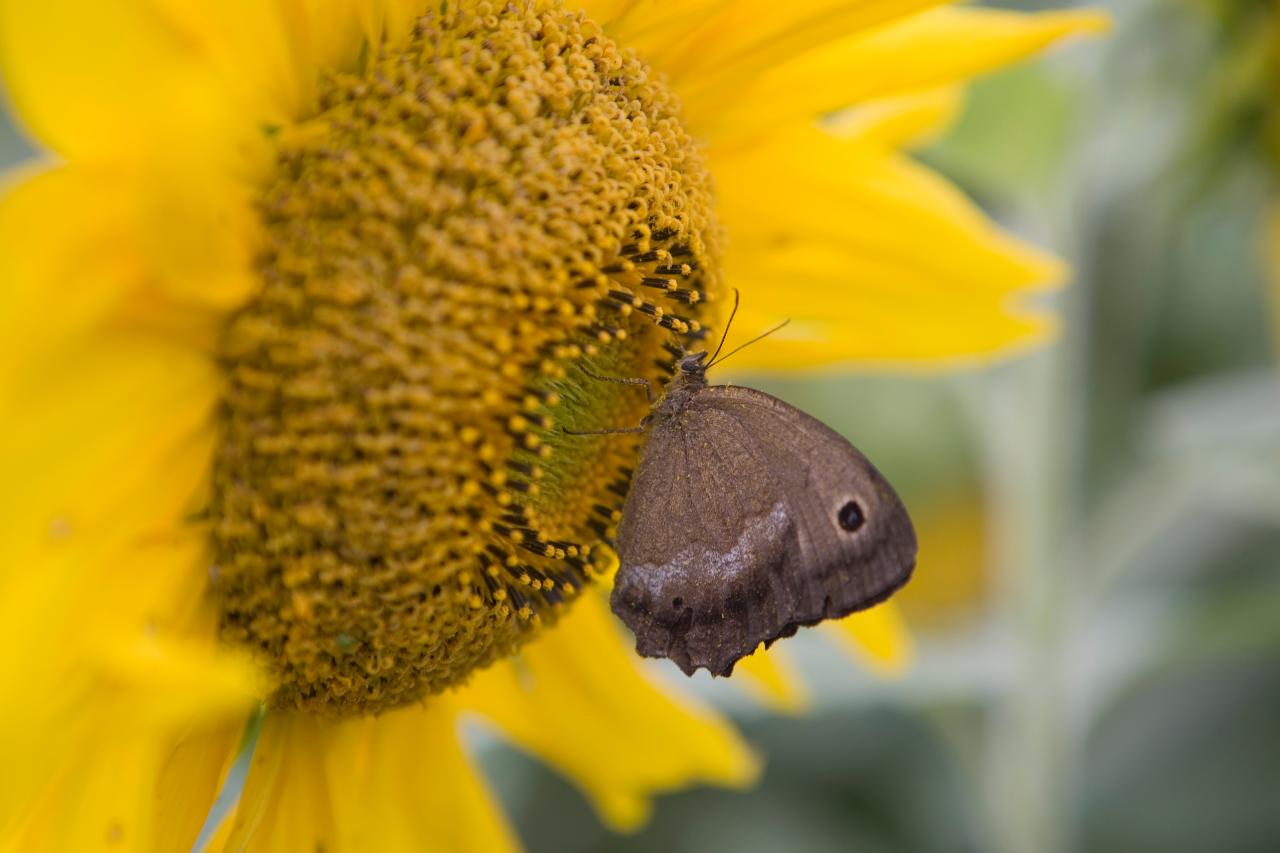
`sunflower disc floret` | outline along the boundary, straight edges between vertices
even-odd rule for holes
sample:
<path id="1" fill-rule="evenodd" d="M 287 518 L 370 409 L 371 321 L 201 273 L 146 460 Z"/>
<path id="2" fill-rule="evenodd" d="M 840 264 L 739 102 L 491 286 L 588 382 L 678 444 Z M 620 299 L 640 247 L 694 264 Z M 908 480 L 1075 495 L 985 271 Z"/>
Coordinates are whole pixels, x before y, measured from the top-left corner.
<path id="1" fill-rule="evenodd" d="M 618 516 L 636 446 L 634 438 L 569 436 L 563 429 L 635 424 L 648 406 L 635 389 L 590 380 L 583 371 L 664 380 L 681 337 L 697 333 L 708 295 L 715 296 L 715 236 L 708 175 L 664 84 L 580 15 L 551 6 L 526 8 L 450 4 L 419 18 L 406 45 L 368 51 L 362 68 L 325 77 L 317 110 L 306 122 L 270 131 L 279 149 L 274 179 L 259 201 L 266 237 L 259 263 L 262 291 L 230 322 L 220 351 L 227 379 L 214 480 L 214 587 L 224 637 L 257 650 L 279 681 L 273 704 L 343 714 L 368 713 L 412 701 L 460 682 L 472 671 L 514 651 L 581 591 Z"/>

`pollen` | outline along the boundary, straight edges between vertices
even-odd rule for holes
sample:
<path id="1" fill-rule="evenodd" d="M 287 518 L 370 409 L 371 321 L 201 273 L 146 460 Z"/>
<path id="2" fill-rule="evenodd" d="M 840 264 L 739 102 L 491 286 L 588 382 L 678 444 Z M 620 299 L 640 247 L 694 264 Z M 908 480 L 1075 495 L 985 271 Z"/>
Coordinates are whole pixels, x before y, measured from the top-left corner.
<path id="1" fill-rule="evenodd" d="M 259 201 L 263 230 L 259 294 L 228 324 L 220 350 L 226 379 L 212 497 L 213 590 L 225 639 L 253 649 L 276 678 L 273 705 L 339 715 L 367 714 L 421 699 L 464 681 L 471 672 L 513 652 L 557 618 L 605 564 L 638 449 L 638 436 L 578 436 L 584 430 L 635 426 L 649 408 L 639 390 L 590 375 L 668 379 L 680 348 L 703 328 L 720 289 L 710 180 L 665 83 L 582 15 L 550 4 L 493 5 L 449 2 L 420 17 L 404 42 L 369 48 L 359 69 L 326 73 L 314 115 L 273 135 L 277 165 Z"/>

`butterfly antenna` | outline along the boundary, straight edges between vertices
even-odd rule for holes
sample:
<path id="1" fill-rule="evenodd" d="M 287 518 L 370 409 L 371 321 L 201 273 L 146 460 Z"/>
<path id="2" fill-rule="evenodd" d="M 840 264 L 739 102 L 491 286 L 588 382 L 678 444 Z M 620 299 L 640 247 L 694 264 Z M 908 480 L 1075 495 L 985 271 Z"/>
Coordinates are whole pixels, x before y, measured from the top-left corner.
<path id="1" fill-rule="evenodd" d="M 721 340 L 710 360 L 708 366 L 713 363 L 723 347 L 728 333 L 739 306 L 740 294 L 737 288 L 734 288 L 734 305 L 725 327 Z"/>
<path id="2" fill-rule="evenodd" d="M 790 317 L 777 325 L 752 339 L 740 345 L 718 360 L 713 358 L 711 362 L 706 365 L 707 369 L 716 364 L 728 359 L 734 354 L 749 346 L 778 331 L 790 323 Z"/>

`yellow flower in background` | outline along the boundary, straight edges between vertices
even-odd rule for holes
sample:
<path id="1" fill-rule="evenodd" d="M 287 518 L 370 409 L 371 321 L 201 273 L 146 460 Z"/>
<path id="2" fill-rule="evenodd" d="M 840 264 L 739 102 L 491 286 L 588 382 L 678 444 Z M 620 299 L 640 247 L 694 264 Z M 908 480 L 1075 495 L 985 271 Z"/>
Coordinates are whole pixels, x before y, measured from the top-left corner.
<path id="1" fill-rule="evenodd" d="M 1273 204 L 1264 221 L 1261 235 L 1263 262 L 1269 285 L 1269 305 L 1271 313 L 1271 329 L 1276 353 L 1280 356 L 1280 203 Z"/>
<path id="2" fill-rule="evenodd" d="M 1183 157 L 1192 165 L 1180 167 L 1193 177 L 1186 179 L 1195 189 L 1222 182 L 1220 173 L 1240 163 L 1258 162 L 1270 176 L 1267 186 L 1274 199 L 1259 217 L 1257 226 L 1258 260 L 1268 286 L 1266 296 L 1276 354 L 1280 354 L 1280 201 L 1275 199 L 1280 171 L 1280 112 L 1275 109 L 1280 88 L 1280 10 L 1274 2 L 1240 3 L 1227 0 L 1202 0 L 1188 9 L 1204 34 L 1206 55 L 1199 63 L 1205 66 L 1189 116 Z"/>
<path id="3" fill-rule="evenodd" d="M 651 682 L 604 609 L 591 580 L 608 575 L 610 539 L 638 445 L 626 439 L 568 436 L 560 428 L 638 421 L 644 400 L 585 378 L 580 369 L 664 379 L 677 345 L 717 327 L 728 286 L 740 288 L 746 329 L 793 317 L 786 332 L 742 354 L 741 365 L 785 369 L 837 363 L 914 362 L 996 353 L 1042 340 L 1052 320 L 1013 301 L 1061 275 L 1057 263 L 996 230 L 953 189 L 897 152 L 947 120 L 962 80 L 1104 23 L 1089 11 L 1030 16 L 908 0 L 854 0 L 428 4 L 393 0 L 0 2 L 0 69 L 14 111 L 49 153 L 12 176 L 1 202 L 0 520 L 0 755 L 0 837 L 6 849 L 189 849 L 259 707 L 268 707 L 240 802 L 214 843 L 234 850 L 503 850 L 516 845 L 456 736 L 459 716 L 475 716 L 574 779 L 613 827 L 638 826 L 654 793 L 693 783 L 748 784 L 757 761 L 718 715 Z M 901 660 L 905 636 L 892 608 L 879 608 L 838 626 L 884 666 Z M 787 674 L 760 654 L 744 667 L 785 703 Z"/>

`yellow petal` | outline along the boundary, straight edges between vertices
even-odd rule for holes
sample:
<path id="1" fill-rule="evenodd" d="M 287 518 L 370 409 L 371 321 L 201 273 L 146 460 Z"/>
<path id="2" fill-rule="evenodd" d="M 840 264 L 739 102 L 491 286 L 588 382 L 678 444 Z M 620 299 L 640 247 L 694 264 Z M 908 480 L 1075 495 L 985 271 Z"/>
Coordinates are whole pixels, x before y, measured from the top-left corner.
<path id="1" fill-rule="evenodd" d="M 72 560 L 45 559 L 37 569 L 16 572 L 0 581 L 4 593 L 0 607 L 0 638 L 12 652 L 0 665 L 0 683 L 22 683 L 24 693 L 7 695 L 0 704 L 7 717 L 29 715 L 33 724 L 53 730 L 74 729 L 78 716 L 95 713 L 95 705 L 110 702 L 125 710 L 133 726 L 155 729 L 212 724 L 229 716 L 237 716 L 267 688 L 247 658 L 218 646 L 213 609 L 205 593 L 208 559 L 203 534 L 198 531 L 175 538 L 124 544 L 99 550 L 91 546 L 68 549 Z M 53 762 L 52 749 L 36 745 L 32 763 Z M 5 750 L 11 767 L 30 742 L 20 742 Z"/>
<path id="2" fill-rule="evenodd" d="M 222 815 L 219 823 L 211 833 L 202 838 L 197 838 L 203 843 L 198 848 L 192 847 L 192 853 L 218 853 L 229 850 L 229 841 L 234 825 L 235 808 L 231 808 L 230 814 Z"/>
<path id="3" fill-rule="evenodd" d="M 99 670 L 110 691 L 119 695 L 121 703 L 131 708 L 136 721 L 141 725 L 172 726 L 190 722 L 205 724 L 241 714 L 267 687 L 259 678 L 256 670 L 246 658 L 223 651 L 210 641 L 170 639 L 163 641 L 143 635 L 131 638 L 109 638 L 85 663 Z"/>
<path id="4" fill-rule="evenodd" d="M 114 772 L 121 753 L 130 756 L 129 778 L 105 809 L 121 812 L 110 823 L 130 827 L 132 838 L 149 837 L 153 830 L 194 834 L 192 813 L 208 809 L 213 794 L 187 787 L 170 792 L 169 802 L 179 802 L 182 815 L 155 813 L 156 792 L 165 771 L 177 759 L 183 766 L 192 756 L 173 754 L 187 739 L 202 739 L 208 731 L 242 723 L 263 689 L 254 669 L 240 657 L 221 655 L 211 635 L 205 639 L 159 638 L 139 631 L 130 643 L 122 632 L 82 638 L 37 633 L 13 637 L 7 625 L 0 633 L 10 655 L 23 656 L 40 668 L 39 675 L 15 683 L 6 672 L 3 684 L 21 683 L 21 689 L 0 698 L 0 746 L 7 765 L 0 786 L 0 833 L 19 822 L 24 838 L 62 838 L 63 815 L 82 815 L 99 807 L 81 802 L 96 797 Z M 24 849 L 90 849 L 42 842 Z"/>
<path id="5" fill-rule="evenodd" d="M 834 634 L 840 638 L 842 646 L 852 652 L 857 659 L 880 675 L 887 677 L 901 674 L 911 662 L 913 651 L 910 634 L 900 610 L 895 602 L 888 601 L 868 610 L 859 612 L 832 623 L 827 623 Z"/>
<path id="6" fill-rule="evenodd" d="M 300 80 L 312 87 L 317 80 L 319 69 L 343 69 L 353 67 L 362 48 L 364 34 L 359 25 L 363 0 L 273 0 L 273 4 L 279 9 L 285 33 L 295 56 L 294 60 Z M 301 103 L 305 105 L 313 93 L 304 90 Z"/>
<path id="7" fill-rule="evenodd" d="M 1280 350 L 1280 204 L 1274 204 L 1265 219 L 1263 230 L 1265 271 L 1270 283 L 1270 301 L 1272 320 L 1273 338 L 1276 342 L 1275 346 Z"/>
<path id="8" fill-rule="evenodd" d="M 153 737 L 123 735 L 104 726 L 86 747 L 92 751 L 91 757 L 67 771 L 36 808 L 9 835 L 0 825 L 0 849 L 27 850 L 76 851 L 154 850 L 155 814 L 155 782 L 163 760 L 161 745 Z"/>
<path id="9" fill-rule="evenodd" d="M 22 382 L 0 388 L 0 401 L 5 411 L 22 413 L 0 424 L 0 475 L 5 483 L 22 485 L 0 493 L 0 574 L 21 566 L 30 571 L 36 559 L 59 559 L 81 548 L 103 548 L 139 535 L 142 530 L 164 531 L 195 509 L 193 498 L 204 479 L 212 452 L 211 414 L 220 388 L 216 369 L 209 359 L 172 342 L 135 333 L 90 338 L 52 356 Z"/>
<path id="10" fill-rule="evenodd" d="M 20 270 L 19 291 L 65 294 L 86 284 L 86 306 L 98 307 L 95 297 L 108 281 L 158 286 L 181 300 L 195 300 L 223 311 L 237 306 L 255 287 L 252 265 L 257 229 L 254 196 L 274 157 L 266 130 L 312 107 L 318 63 L 349 62 L 359 44 L 353 5 L 312 0 L 277 0 L 285 9 L 258 0 L 194 3 L 160 0 L 102 4 L 60 0 L 45 5 L 0 1 L 0 66 L 17 109 L 74 166 L 74 180 L 65 179 L 19 211 L 37 213 L 13 238 L 0 220 L 0 248 L 20 236 L 43 232 L 31 251 L 23 250 Z M 48 260 L 46 246 L 65 238 L 70 251 L 66 260 Z M 346 27 L 345 43 L 334 35 L 339 25 Z M 52 276 L 70 267 L 74 275 Z"/>
<path id="11" fill-rule="evenodd" d="M 180 738 L 166 755 L 157 777 L 156 798 L 156 850 L 190 851 L 195 842 L 238 751 L 244 726 L 241 720 L 208 730 L 195 731 Z"/>
<path id="12" fill-rule="evenodd" d="M 1094 11 L 1053 12 L 1031 15 L 998 10 L 940 8 L 912 16 L 884 27 L 843 38 L 757 74 L 729 79 L 700 78 L 683 86 L 686 108 L 706 134 L 748 133 L 833 112 L 850 105 L 959 82 L 1034 54 L 1062 37 L 1105 31 L 1110 19 Z"/>
<path id="13" fill-rule="evenodd" d="M 258 739 L 225 850 L 270 853 L 285 853 L 289 851 L 340 850 L 334 819 L 334 799 L 325 763 L 329 726 L 318 717 L 296 714 L 272 713 L 267 716 Z"/>
<path id="14" fill-rule="evenodd" d="M 461 747 L 450 700 L 433 698 L 426 707 L 409 707 L 362 720 L 332 721 L 299 714 L 269 713 L 255 749 L 245 787 L 223 847 L 226 851 L 363 850 L 373 845 L 378 851 L 447 851 L 451 853 L 503 853 L 519 849 L 504 820 Z"/>
<path id="15" fill-rule="evenodd" d="M 129 0 L 109 4 L 70 0 L 34 4 L 16 0 L 0 2 L 0 69 L 19 118 L 49 146 L 69 158 L 126 159 L 168 149 L 180 149 L 196 161 L 234 162 L 265 123 L 281 123 L 310 106 L 318 71 L 316 64 L 354 55 L 359 43 L 351 4 L 252 0 L 185 2 L 178 0 Z M 338 24 L 346 28 L 346 44 L 339 44 Z"/>
<path id="16" fill-rule="evenodd" d="M 333 781 L 335 817 L 343 850 L 360 850 L 375 846 L 380 853 L 419 853 L 432 850 L 450 853 L 509 853 L 520 848 L 499 809 L 462 747 L 451 700 L 432 696 L 423 707 L 410 707 L 335 726 L 327 754 Z"/>
<path id="17" fill-rule="evenodd" d="M 947 86 L 894 97 L 877 99 L 866 104 L 846 110 L 824 123 L 824 129 L 836 136 L 894 148 L 922 146 L 930 142 L 949 127 L 959 115 L 964 103 L 964 89 L 958 86 Z"/>
<path id="18" fill-rule="evenodd" d="M 136 291 L 146 284 L 175 299 L 225 311 L 240 305 L 257 284 L 252 268 L 258 226 L 253 197 L 274 159 L 267 129 L 290 120 L 313 105 L 319 63 L 344 62 L 360 45 L 352 4 L 305 0 L 202 2 L 129 0 L 115 5 L 66 0 L 39 5 L 6 0 L 0 3 L 0 67 L 18 112 L 50 146 L 73 162 L 74 174 L 59 179 L 19 210 L 38 213 L 24 228 L 6 229 L 0 221 L 0 246 L 27 234 L 42 233 L 31 252 L 23 249 L 18 292 L 66 295 L 85 289 L 86 308 L 72 313 L 73 319 L 101 306 L 98 296 L 119 282 Z M 71 251 L 66 259 L 48 259 L 47 247 L 61 237 Z M 346 27 L 345 42 L 335 37 L 338 25 Z M 70 267 L 74 275 L 55 276 Z"/>
<path id="19" fill-rule="evenodd" d="M 234 104 L 215 73 L 185 41 L 183 32 L 142 2 L 102 3 L 65 0 L 36 4 L 13 0 L 0 3 L 0 69 L 17 115 L 45 143 L 68 158 L 109 155 L 153 148 L 155 135 L 163 128 L 183 126 L 189 139 L 218 135 L 237 123 Z"/>
<path id="20" fill-rule="evenodd" d="M 734 0 L 730 2 L 702 3 L 696 21 L 685 18 L 659 30 L 650 30 L 644 38 L 628 38 L 625 45 L 637 48 L 661 70 L 667 73 L 682 95 L 712 89 L 726 80 L 747 79 L 766 69 L 839 38 L 904 17 L 945 0 L 793 0 L 784 4 L 771 0 Z"/>
<path id="21" fill-rule="evenodd" d="M 196 661 L 187 653 L 138 645 L 142 631 L 167 642 L 170 631 L 187 627 L 164 618 L 171 608 L 199 593 L 208 563 L 198 546 L 164 548 L 206 476 L 211 453 L 205 428 L 213 396 L 206 365 L 182 361 L 182 353 L 135 339 L 117 346 L 90 347 L 90 356 L 70 360 L 80 370 L 50 370 L 46 384 L 5 396 L 6 410 L 22 413 L 0 427 L 0 472 L 4 482 L 21 486 L 0 491 L 0 632 L 10 653 L 0 657 L 0 684 L 24 684 L 26 694 L 1 703 L 7 713 L 31 713 L 53 728 L 92 698 L 82 692 L 99 683 L 158 673 L 153 667 L 191 667 Z M 173 686 L 182 694 L 191 686 L 179 683 Z M 150 548 L 146 536 L 159 537 Z"/>
<path id="22" fill-rule="evenodd" d="M 781 369 L 845 361 L 914 362 L 989 354 L 1037 341 L 1052 329 L 1051 319 L 1026 312 L 1012 297 L 1057 282 L 1064 274 L 1060 263 L 998 230 L 983 214 L 941 179 L 886 148 L 859 140 L 837 139 L 812 127 L 800 127 L 739 150 L 714 148 L 713 165 L 722 199 L 721 214 L 730 236 L 725 265 L 727 280 L 742 290 L 741 325 L 764 328 L 790 316 L 794 322 L 763 345 L 744 350 L 736 365 Z"/>
<path id="23" fill-rule="evenodd" d="M 206 683 L 207 660 L 199 659 L 183 674 L 175 676 L 172 657 L 158 651 L 147 655 L 158 673 L 136 666 L 120 681 L 85 670 L 65 680 L 64 686 L 78 690 L 75 700 L 57 708 L 45 703 L 40 709 L 45 715 L 15 718 L 10 708 L 0 708 L 0 718 L 6 727 L 21 726 L 0 736 L 6 758 L 5 774 L 0 783 L 0 849 L 33 850 L 180 849 L 156 844 L 156 838 L 182 836 L 188 848 L 213 799 L 213 792 L 235 739 L 213 733 L 230 731 L 244 721 L 254 699 L 248 683 L 234 683 L 227 673 Z M 189 713 L 164 719 L 156 707 L 173 712 L 184 702 Z M 160 687 L 187 692 L 181 696 L 160 692 Z M 164 784 L 179 781 L 185 786 L 169 790 Z M 32 695 L 25 697 L 38 704 L 43 697 Z"/>
<path id="24" fill-rule="evenodd" d="M 6 260 L 0 292 L 0 384 L 9 373 L 32 371 L 43 363 L 45 354 L 83 331 L 119 305 L 139 286 L 144 262 L 126 223 L 135 218 L 128 185 L 107 171 L 65 167 L 44 171 L 33 169 L 7 177 L 5 192 L 0 197 L 0 256 Z"/>
<path id="25" fill-rule="evenodd" d="M 920 557 L 916 573 L 896 599 L 911 616 L 913 625 L 925 621 L 938 622 L 945 626 L 974 615 L 983 605 L 989 585 L 988 534 L 989 522 L 985 497 L 979 489 L 971 483 L 960 489 L 934 486 L 928 495 L 912 501 L 912 513 L 919 541 Z"/>
<path id="26" fill-rule="evenodd" d="M 753 692 L 771 709 L 778 713 L 791 714 L 801 714 L 809 708 L 811 698 L 803 682 L 795 675 L 781 648 L 777 646 L 767 649 L 762 644 L 754 653 L 738 661 L 734 670 L 734 680 Z"/>
<path id="27" fill-rule="evenodd" d="M 198 638 L 212 645 L 216 632 L 216 606 L 208 594 L 208 580 L 212 563 L 207 526 L 181 523 L 177 530 L 144 534 L 139 541 L 128 542 L 119 553 L 107 556 L 100 563 L 83 568 L 82 582 L 87 587 L 73 605 L 82 611 L 78 617 L 86 637 L 121 630 L 121 626 L 141 629 L 150 637 L 178 636 Z"/>
<path id="28" fill-rule="evenodd" d="M 245 119 L 257 122 L 291 120 L 314 108 L 317 83 L 322 69 L 340 69 L 352 66 L 362 45 L 357 0 L 154 0 L 146 0 L 165 21 L 168 29 L 180 36 L 191 55 L 212 69 L 241 107 Z"/>
<path id="29" fill-rule="evenodd" d="M 80 795 L 68 780 L 93 771 L 100 758 L 95 747 L 107 710 L 113 708 L 108 737 L 160 737 L 174 728 L 211 723 L 225 713 L 240 719 L 260 688 L 245 662 L 218 656 L 212 633 L 188 636 L 189 623 L 171 616 L 200 594 L 208 567 L 201 538 L 175 539 L 207 475 L 211 452 L 210 412 L 218 388 L 209 362 L 168 341 L 133 334 L 85 340 L 51 354 L 19 384 L 13 380 L 0 389 L 5 411 L 19 413 L 0 426 L 0 478 L 11 487 L 0 493 L 0 646 L 0 684 L 23 686 L 0 697 L 0 749 L 7 766 L 0 804 L 0 820 L 28 809 L 30 797 L 42 789 L 58 802 Z"/>
<path id="30" fill-rule="evenodd" d="M 556 625 L 528 646 L 520 655 L 478 674 L 470 685 L 459 693 L 459 702 L 491 720 L 514 741 L 564 773 L 586 792 L 605 821 L 617 829 L 635 829 L 648 817 L 652 795 L 701 782 L 738 786 L 752 783 L 758 772 L 758 762 L 725 721 L 711 712 L 656 686 L 642 669 L 636 656 L 625 645 L 601 600 L 589 593 Z"/>
<path id="31" fill-rule="evenodd" d="M 582 9 L 589 19 L 602 26 L 607 27 L 621 18 L 631 9 L 640 4 L 639 0 L 572 0 L 566 6 Z"/>
<path id="32" fill-rule="evenodd" d="M 901 266 L 903 272 L 930 289 L 964 287 L 1003 295 L 1033 285 L 1045 286 L 1063 271 L 1059 262 L 1016 241 L 989 222 L 980 210 L 940 177 L 886 148 L 855 139 L 838 139 L 813 127 L 799 127 L 743 148 L 717 147 L 712 152 L 714 169 L 722 194 L 722 215 L 731 234 L 730 251 L 752 260 L 801 248 L 827 249 L 856 263 L 862 254 L 868 261 Z"/>
<path id="33" fill-rule="evenodd" d="M 731 0 L 686 0 L 680 3 L 665 2 L 660 0 L 580 0 L 578 4 L 583 6 L 596 22 L 604 26 L 609 35 L 625 48 L 636 50 L 666 74 L 670 71 L 661 65 L 665 50 L 670 51 L 674 45 L 725 7 Z"/>
<path id="34" fill-rule="evenodd" d="M 163 295 L 184 305 L 208 309 L 215 318 L 237 308 L 255 292 L 260 283 L 252 262 L 258 250 L 259 223 L 254 204 L 257 187 L 253 180 L 240 180 L 226 169 L 194 167 L 182 159 L 156 156 L 130 180 L 129 190 L 136 196 L 136 213 L 133 240 L 144 262 L 144 274 L 160 288 Z M 161 305 L 162 314 L 172 314 L 167 305 Z"/>
<path id="35" fill-rule="evenodd" d="M 407 35 L 415 17 L 423 12 L 423 4 L 414 0 L 363 0 L 359 7 L 363 32 L 372 44 L 380 44 L 384 42 L 393 42 L 404 39 Z"/>
<path id="36" fill-rule="evenodd" d="M 7 261 L 0 301 L 0 385 L 6 384 L 6 375 L 35 372 L 51 352 L 95 326 L 145 320 L 152 326 L 176 329 L 195 346 L 207 345 L 221 325 L 224 311 L 240 304 L 258 283 L 251 264 L 257 225 L 248 186 L 223 175 L 156 157 L 144 167 L 74 165 L 39 171 L 39 166 L 9 177 L 0 200 L 0 253 Z"/>

